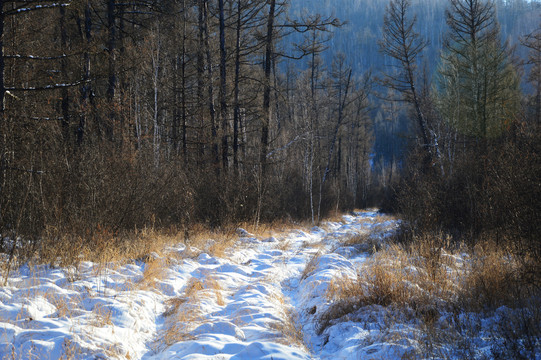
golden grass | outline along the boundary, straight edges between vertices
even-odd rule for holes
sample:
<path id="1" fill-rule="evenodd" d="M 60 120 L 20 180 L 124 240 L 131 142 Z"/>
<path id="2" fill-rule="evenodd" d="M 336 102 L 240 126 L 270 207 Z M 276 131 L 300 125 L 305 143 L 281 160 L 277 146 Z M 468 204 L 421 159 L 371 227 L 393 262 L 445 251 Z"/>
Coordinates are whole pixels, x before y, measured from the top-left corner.
<path id="1" fill-rule="evenodd" d="M 342 222 L 344 221 L 343 217 L 345 214 L 341 212 L 339 212 L 333 211 L 324 218 L 322 219 L 324 223 L 325 222 Z"/>
<path id="2" fill-rule="evenodd" d="M 277 247 L 276 245 L 276 249 L 277 249 L 284 252 L 289 250 L 290 249 L 292 245 L 292 241 L 288 239 L 282 239 L 280 240 L 279 241 Z"/>
<path id="3" fill-rule="evenodd" d="M 186 240 L 187 249 L 183 253 L 183 257 L 195 258 L 204 252 L 212 256 L 223 258 L 228 258 L 231 253 L 230 251 L 236 246 L 238 237 L 236 233 L 236 228 L 231 226 L 220 229 L 210 229 L 209 227 L 198 224 L 192 227 Z"/>
<path id="4" fill-rule="evenodd" d="M 81 355 L 81 351 L 79 347 L 68 338 L 65 338 L 62 344 L 62 354 L 60 358 L 60 360 L 72 360 L 76 359 Z"/>
<path id="5" fill-rule="evenodd" d="M 77 271 L 78 265 L 83 261 L 89 261 L 102 265 L 98 270 L 99 273 L 113 263 L 124 263 L 139 259 L 146 259 L 150 253 L 163 253 L 166 248 L 183 242 L 188 246 L 183 253 L 184 257 L 194 258 L 205 252 L 218 257 L 227 257 L 230 250 L 236 245 L 238 237 L 235 230 L 240 227 L 245 228 L 248 232 L 261 239 L 274 236 L 280 239 L 293 228 L 308 230 L 311 226 L 309 222 L 295 222 L 289 219 L 284 219 L 266 223 L 260 223 L 257 227 L 252 223 L 230 224 L 216 230 L 202 224 L 193 224 L 187 229 L 178 229 L 174 227 L 166 229 L 145 228 L 120 233 L 111 228 L 98 226 L 93 231 L 89 231 L 83 236 L 63 233 L 58 229 L 52 227 L 46 228 L 39 251 L 34 253 L 16 254 L 13 263 L 8 263 L 7 258 L 0 261 L 0 269 L 4 277 L 8 277 L 7 271 L 11 272 L 22 264 L 17 259 L 37 265 L 42 264 L 49 264 L 56 267 L 72 268 L 76 270 L 66 274 L 69 281 L 76 281 L 81 277 Z"/>
<path id="6" fill-rule="evenodd" d="M 376 236 L 371 236 L 371 233 L 365 232 L 362 233 L 358 233 L 351 236 L 343 240 L 343 244 L 347 246 L 354 246 L 359 248 L 360 250 L 368 252 L 373 254 L 382 249 L 382 242 L 380 238 Z"/>
<path id="7" fill-rule="evenodd" d="M 192 277 L 188 282 L 185 289 L 185 297 L 189 299 L 195 299 L 197 294 L 201 291 L 205 289 L 205 287 L 202 281 L 196 278 Z"/>
<path id="8" fill-rule="evenodd" d="M 269 324 L 269 327 L 277 333 L 278 337 L 277 341 L 282 344 L 289 345 L 294 344 L 298 346 L 306 349 L 302 328 L 299 326 L 298 315 L 294 309 L 288 309 L 284 311 L 284 319 L 281 321 L 274 321 Z"/>
<path id="9" fill-rule="evenodd" d="M 147 228 L 128 233 L 118 234 L 109 229 L 98 228 L 96 231 L 86 237 L 57 236 L 53 233 L 44 238 L 41 250 L 33 258 L 32 262 L 36 264 L 49 264 L 64 267 L 72 266 L 76 267 L 82 261 L 91 261 L 98 264 L 119 263 L 145 258 L 152 253 L 161 253 L 167 247 L 182 242 L 182 236 L 180 232 L 174 233 L 170 230 L 158 231 Z"/>
<path id="10" fill-rule="evenodd" d="M 310 259 L 303 270 L 301 277 L 301 281 L 307 278 L 317 267 L 319 263 L 319 260 L 321 256 L 322 255 L 321 250 L 318 250 Z"/>
<path id="11" fill-rule="evenodd" d="M 104 327 L 108 325 L 113 325 L 112 318 L 112 311 L 104 306 L 95 306 L 92 311 L 93 317 L 92 321 L 90 323 L 91 326 L 97 327 L 99 328 Z"/>
<path id="12" fill-rule="evenodd" d="M 225 301 L 222 293 L 223 289 L 218 280 L 214 276 L 210 275 L 201 280 L 195 278 L 191 278 L 186 287 L 185 293 L 185 297 L 193 301 L 198 301 L 202 297 L 214 297 L 218 305 L 223 306 L 225 305 Z"/>
<path id="13" fill-rule="evenodd" d="M 223 295 L 223 289 L 218 280 L 212 274 L 202 279 L 192 278 L 186 284 L 183 295 L 179 297 L 172 298 L 167 301 L 167 308 L 163 315 L 166 320 L 165 328 L 158 334 L 157 341 L 157 347 L 161 348 L 169 346 L 179 342 L 192 340 L 196 337 L 190 333 L 206 321 L 200 306 L 200 302 L 202 298 L 213 298 L 219 306 L 225 306 L 225 301 Z"/>
<path id="14" fill-rule="evenodd" d="M 514 256 L 510 255 L 508 251 L 490 243 L 476 245 L 471 261 L 467 262 L 464 270 L 463 285 L 459 294 L 459 301 L 468 308 L 474 310 L 483 310 L 489 308 L 495 308 L 503 305 L 512 306 L 518 302 L 529 289 L 525 288 L 520 280 L 521 265 Z"/>
<path id="15" fill-rule="evenodd" d="M 319 328 L 320 332 L 344 316 L 354 312 L 364 306 L 379 305 L 419 319 L 424 329 L 433 329 L 442 312 L 494 310 L 503 305 L 511 307 L 521 306 L 520 298 L 525 298 L 526 293 L 532 294 L 534 289 L 525 289 L 520 281 L 521 265 L 511 253 L 493 243 L 483 243 L 473 249 L 461 248 L 451 250 L 449 244 L 450 238 L 437 233 L 431 237 L 417 237 L 407 245 L 392 244 L 374 254 L 361 267 L 356 278 L 346 277 L 335 277 L 329 285 L 326 295 L 329 302 L 333 304 L 319 319 Z M 441 338 L 434 333 L 430 335 L 434 339 Z"/>
<path id="16" fill-rule="evenodd" d="M 452 292 L 456 274 L 455 269 L 449 267 L 444 271 L 437 271 L 431 267 L 430 262 L 419 253 L 408 252 L 402 245 L 392 245 L 376 253 L 360 267 L 356 278 L 344 277 L 335 278 L 329 285 L 326 296 L 334 305 L 320 318 L 320 332 L 330 325 L 332 321 L 356 310 L 360 307 L 374 305 L 413 310 L 415 315 L 427 322 L 433 321 L 438 315 L 438 310 L 443 310 L 440 305 L 441 301 L 450 302 L 456 294 Z"/>
<path id="17" fill-rule="evenodd" d="M 158 333 L 156 342 L 158 349 L 163 350 L 163 348 L 174 344 L 183 341 L 193 340 L 195 337 L 189 333 L 192 331 L 203 321 L 202 312 L 198 304 L 192 301 L 186 296 L 173 298 L 167 301 L 167 308 L 163 315 L 166 320 L 166 322 L 163 330 Z M 192 285 L 189 291 L 197 291 Z"/>
<path id="18" fill-rule="evenodd" d="M 138 287 L 140 289 L 151 289 L 155 287 L 157 282 L 164 279 L 167 274 L 167 269 L 170 265 L 170 260 L 166 257 L 149 257 L 145 263 L 145 268 L 143 272 L 143 276 L 139 282 Z"/>
<path id="19" fill-rule="evenodd" d="M 62 318 L 66 317 L 69 318 L 73 318 L 81 309 L 82 299 L 78 295 L 74 298 L 70 299 L 59 294 L 47 293 L 43 295 L 47 301 L 54 306 L 56 311 L 55 310 L 54 314 L 56 318 Z"/>
<path id="20" fill-rule="evenodd" d="M 283 237 L 289 232 L 293 229 L 308 230 L 312 227 L 310 221 L 294 221 L 291 219 L 278 219 L 268 223 L 261 223 L 257 226 L 252 222 L 246 222 L 242 223 L 236 226 L 244 229 L 248 232 L 261 239 L 266 238 L 273 236 L 278 238 Z"/>

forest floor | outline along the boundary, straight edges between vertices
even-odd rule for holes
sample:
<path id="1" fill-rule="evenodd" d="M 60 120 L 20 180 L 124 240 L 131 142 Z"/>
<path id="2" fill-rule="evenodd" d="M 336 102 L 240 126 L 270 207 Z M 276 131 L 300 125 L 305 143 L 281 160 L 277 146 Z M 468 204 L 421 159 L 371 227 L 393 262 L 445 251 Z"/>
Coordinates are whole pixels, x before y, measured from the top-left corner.
<path id="1" fill-rule="evenodd" d="M 492 358 L 495 340 L 491 332 L 496 319 L 509 309 L 504 307 L 487 316 L 445 312 L 413 311 L 411 304 L 400 309 L 385 298 L 396 284 L 386 283 L 374 268 L 378 254 L 401 222 L 373 211 L 359 211 L 310 229 L 295 229 L 259 238 L 240 228 L 227 248 L 217 251 L 217 241 L 211 239 L 195 244 L 180 244 L 140 259 L 120 264 L 83 262 L 77 267 L 24 266 L 11 273 L 6 286 L 0 287 L 0 359 L 271 359 L 275 360 L 316 359 L 480 358 Z M 349 292 L 359 280 L 366 293 L 364 301 L 351 301 Z M 460 268 L 468 255 L 448 255 L 455 265 L 449 272 Z M 404 279 L 397 279 L 415 290 L 420 287 Z M 377 301 L 367 302 L 369 292 L 373 296 L 382 296 Z M 419 270 L 411 266 L 399 271 L 413 273 Z M 393 256 L 377 260 L 394 262 Z M 363 271 L 372 274 L 365 278 Z M 381 287 L 379 295 L 374 289 Z"/>

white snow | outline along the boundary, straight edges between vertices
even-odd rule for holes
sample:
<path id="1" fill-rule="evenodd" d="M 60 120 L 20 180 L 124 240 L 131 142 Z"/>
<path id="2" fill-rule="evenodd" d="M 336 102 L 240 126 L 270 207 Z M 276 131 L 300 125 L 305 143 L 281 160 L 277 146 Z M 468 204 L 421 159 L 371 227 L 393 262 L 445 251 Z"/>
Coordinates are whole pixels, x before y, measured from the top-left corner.
<path id="1" fill-rule="evenodd" d="M 315 227 L 309 231 L 294 230 L 284 236 L 259 239 L 242 228 L 237 231 L 238 242 L 225 259 L 179 245 L 170 249 L 165 273 L 154 281 L 152 286 L 142 286 L 146 264 L 140 261 L 121 265 L 84 262 L 77 268 L 22 267 L 11 275 L 7 286 L 0 288 L 0 358 L 19 359 L 57 359 L 63 358 L 86 359 L 267 359 L 398 359 L 413 353 L 419 348 L 417 328 L 406 320 L 386 327 L 389 310 L 379 306 L 362 307 L 349 318 L 333 324 L 320 334 L 318 319 L 330 306 L 326 291 L 332 279 L 338 277 L 356 277 L 359 266 L 371 255 L 354 246 L 342 246 L 343 239 L 362 233 L 383 239 L 399 224 L 392 220 L 377 224 L 375 211 L 366 211 L 343 217 L 343 222 L 326 223 L 323 228 Z M 161 260 L 156 253 L 153 258 Z"/>

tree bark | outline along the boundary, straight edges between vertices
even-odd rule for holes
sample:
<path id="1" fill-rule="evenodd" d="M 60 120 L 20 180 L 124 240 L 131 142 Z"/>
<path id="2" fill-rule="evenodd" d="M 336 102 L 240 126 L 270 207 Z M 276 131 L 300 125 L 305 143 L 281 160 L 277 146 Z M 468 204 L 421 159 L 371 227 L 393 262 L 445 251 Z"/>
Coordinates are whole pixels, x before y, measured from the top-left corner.
<path id="1" fill-rule="evenodd" d="M 276 0 L 269 0 L 270 7 L 268 16 L 267 27 L 266 44 L 264 68 L 264 82 L 263 105 L 262 123 L 261 128 L 260 162 L 262 175 L 266 174 L 267 162 L 267 157 L 269 142 L 269 130 L 271 115 L 270 99 L 271 95 L 271 77 L 272 63 L 274 39 L 274 25 Z"/>
<path id="2" fill-rule="evenodd" d="M 226 171 L 228 167 L 228 127 L 227 100 L 227 84 L 226 61 L 227 57 L 225 41 L 225 25 L 224 4 L 224 0 L 218 0 L 219 12 L 219 19 L 220 65 L 220 89 L 219 93 L 220 99 L 220 109 L 222 140 L 221 138 L 222 146 L 222 168 Z"/>
<path id="3" fill-rule="evenodd" d="M 91 64 L 89 50 L 92 34 L 92 26 L 90 2 L 91 1 L 87 0 L 85 8 L 84 23 L 84 37 L 83 41 L 86 41 L 83 57 L 83 84 L 81 88 L 81 101 L 83 110 L 79 117 L 79 124 L 76 131 L 77 145 L 79 146 L 82 144 L 84 136 L 86 123 L 86 115 L 88 111 L 89 102 L 92 98 L 90 93 L 92 92 L 90 83 L 91 69 Z"/>
<path id="4" fill-rule="evenodd" d="M 107 99 L 110 107 L 109 112 L 109 118 L 105 126 L 105 130 L 107 138 L 112 141 L 114 138 L 114 126 L 116 119 L 116 113 L 114 101 L 117 81 L 116 72 L 116 29 L 115 0 L 107 0 L 107 16 L 108 38 L 107 48 L 108 54 L 108 78 Z"/>
<path id="5" fill-rule="evenodd" d="M 0 121 L 4 121 L 3 120 L 5 108 L 5 95 L 6 91 L 5 84 L 5 69 L 4 46 L 4 29 L 5 19 L 4 4 L 4 0 L 0 0 Z"/>
<path id="6" fill-rule="evenodd" d="M 204 45 L 207 64 L 207 78 L 208 104 L 210 119 L 211 136 L 212 152 L 212 160 L 217 171 L 219 171 L 219 159 L 216 120 L 214 98 L 213 72 L 212 65 L 212 59 L 209 40 L 208 19 L 208 0 L 202 0 L 203 6 Z"/>
<path id="7" fill-rule="evenodd" d="M 239 142 L 239 129 L 240 105 L 239 101 L 240 85 L 240 57 L 241 35 L 241 27 L 242 15 L 241 0 L 237 0 L 237 8 L 236 31 L 235 58 L 234 88 L 234 98 L 233 127 L 233 164 L 235 169 L 238 173 L 239 160 L 238 158 Z"/>

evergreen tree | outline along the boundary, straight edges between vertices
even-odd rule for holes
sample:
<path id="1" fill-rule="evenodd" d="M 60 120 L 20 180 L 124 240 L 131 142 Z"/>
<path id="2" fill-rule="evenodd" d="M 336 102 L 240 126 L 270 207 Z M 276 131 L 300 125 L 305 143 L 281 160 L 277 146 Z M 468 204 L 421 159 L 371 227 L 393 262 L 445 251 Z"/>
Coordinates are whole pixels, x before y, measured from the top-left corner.
<path id="1" fill-rule="evenodd" d="M 499 136 L 509 126 L 519 107 L 520 95 L 517 73 L 511 61 L 511 55 L 507 45 L 501 43 L 498 23 L 495 16 L 493 1 L 483 2 L 479 0 L 451 0 L 450 7 L 446 12 L 447 23 L 449 27 L 449 32 L 446 38 L 440 71 L 440 107 L 443 118 L 453 127 L 464 135 L 485 139 Z"/>

